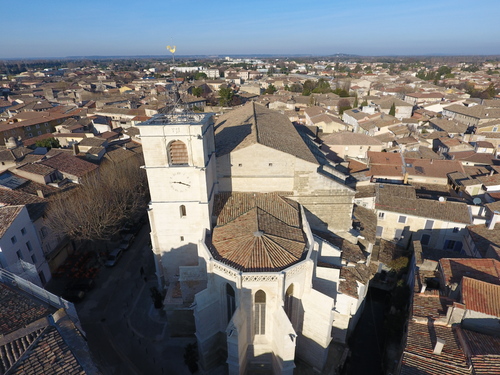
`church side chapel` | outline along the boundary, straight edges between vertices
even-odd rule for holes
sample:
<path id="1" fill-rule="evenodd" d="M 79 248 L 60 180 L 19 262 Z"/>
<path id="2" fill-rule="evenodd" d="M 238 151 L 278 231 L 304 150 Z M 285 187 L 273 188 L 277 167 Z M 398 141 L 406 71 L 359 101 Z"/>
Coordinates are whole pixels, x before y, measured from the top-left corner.
<path id="1" fill-rule="evenodd" d="M 165 310 L 193 313 L 202 373 L 218 373 L 243 374 L 255 371 L 278 374 L 293 374 L 297 358 L 319 369 L 325 364 L 331 339 L 344 342 L 366 293 L 366 285 L 354 284 L 358 298 L 349 297 L 339 290 L 342 250 L 314 235 L 312 229 L 328 233 L 347 233 L 351 227 L 354 191 L 344 184 L 345 177 L 334 169 L 308 136 L 300 134 L 291 122 L 280 113 L 251 102 L 220 117 L 215 124 L 212 114 L 172 113 L 158 115 L 139 125 L 151 195 L 149 210 L 152 243 L 159 285 L 166 291 Z M 319 261 L 331 263 L 328 268 L 317 266 Z"/>

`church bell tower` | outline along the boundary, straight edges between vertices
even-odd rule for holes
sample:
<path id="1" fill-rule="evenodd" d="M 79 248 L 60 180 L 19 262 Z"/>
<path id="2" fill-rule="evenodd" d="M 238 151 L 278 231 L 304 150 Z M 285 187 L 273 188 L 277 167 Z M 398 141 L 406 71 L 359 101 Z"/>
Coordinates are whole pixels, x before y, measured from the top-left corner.
<path id="1" fill-rule="evenodd" d="M 211 114 L 174 113 L 160 114 L 137 126 L 140 130 L 151 199 L 148 211 L 151 228 L 151 239 L 153 251 L 155 255 L 156 269 L 160 286 L 175 282 L 179 274 L 179 266 L 193 266 L 198 265 L 197 244 L 203 237 L 205 230 L 210 229 L 210 222 L 213 199 L 216 188 L 214 122 Z"/>

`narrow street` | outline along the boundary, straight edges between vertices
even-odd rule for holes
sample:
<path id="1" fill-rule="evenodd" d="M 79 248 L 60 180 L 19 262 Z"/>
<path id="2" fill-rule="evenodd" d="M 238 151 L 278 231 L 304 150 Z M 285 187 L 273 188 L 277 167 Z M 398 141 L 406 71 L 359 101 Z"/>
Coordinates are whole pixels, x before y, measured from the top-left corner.
<path id="1" fill-rule="evenodd" d="M 75 304 L 80 319 L 88 340 L 91 351 L 100 369 L 106 374 L 134 375 L 139 374 L 149 375 L 164 374 L 190 374 L 183 360 L 184 349 L 187 344 L 195 341 L 195 338 L 170 338 L 166 317 L 160 310 L 154 309 L 149 288 L 157 286 L 154 270 L 153 256 L 148 244 L 149 240 L 149 225 L 146 224 L 140 231 L 133 244 L 123 255 L 115 267 L 110 268 L 102 267 L 96 280 L 96 286 L 85 298 L 82 302 Z M 145 269 L 144 277 L 140 271 L 141 267 Z"/>
<path id="2" fill-rule="evenodd" d="M 349 346 L 351 351 L 351 355 L 348 361 L 343 375 L 384 375 L 382 366 L 385 334 L 384 331 L 384 324 L 385 312 L 387 308 L 386 298 L 388 298 L 388 293 L 371 287 L 367 295 L 364 309 L 357 325 L 349 341 Z"/>

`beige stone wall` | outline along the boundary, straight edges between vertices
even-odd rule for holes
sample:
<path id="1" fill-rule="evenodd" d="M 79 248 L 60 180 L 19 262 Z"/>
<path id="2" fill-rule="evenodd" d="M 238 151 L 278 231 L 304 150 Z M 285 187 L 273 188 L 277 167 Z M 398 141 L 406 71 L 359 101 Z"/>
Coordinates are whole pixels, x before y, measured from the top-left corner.
<path id="1" fill-rule="evenodd" d="M 465 246 L 464 235 L 464 229 L 467 225 L 463 223 L 448 222 L 435 219 L 409 215 L 381 210 L 377 210 L 377 226 L 383 226 L 382 238 L 390 241 L 394 239 L 395 233 L 397 229 L 405 230 L 405 228 L 415 233 L 412 240 L 419 240 L 423 234 L 430 234 L 430 239 L 428 246 L 437 249 L 442 249 L 446 240 L 461 241 Z M 425 230 L 425 225 L 427 220 L 434 220 L 432 230 Z M 406 216 L 406 223 L 400 223 L 399 219 L 400 216 Z M 453 228 L 459 228 L 458 232 L 454 233 Z M 380 213 L 383 213 L 383 218 L 381 218 Z"/>
<path id="2" fill-rule="evenodd" d="M 345 231 L 351 228 L 353 201 L 355 192 L 344 185 L 318 172 L 319 165 L 311 163 L 282 152 L 261 145 L 256 144 L 217 158 L 218 189 L 222 191 L 274 192 L 272 191 L 293 192 L 292 198 L 305 206 L 310 225 L 314 228 Z"/>
<path id="3" fill-rule="evenodd" d="M 358 158 L 366 158 L 367 154 L 366 155 L 367 151 L 381 152 L 383 148 L 383 145 L 372 145 L 368 146 L 364 145 L 328 145 L 328 148 L 337 154 L 341 158 L 349 157 Z"/>
<path id="4" fill-rule="evenodd" d="M 217 172 L 219 184 L 219 191 L 262 192 L 289 191 L 293 191 L 293 172 L 295 168 L 295 158 L 290 155 L 267 147 L 259 144 L 256 144 L 230 153 L 217 158 Z"/>

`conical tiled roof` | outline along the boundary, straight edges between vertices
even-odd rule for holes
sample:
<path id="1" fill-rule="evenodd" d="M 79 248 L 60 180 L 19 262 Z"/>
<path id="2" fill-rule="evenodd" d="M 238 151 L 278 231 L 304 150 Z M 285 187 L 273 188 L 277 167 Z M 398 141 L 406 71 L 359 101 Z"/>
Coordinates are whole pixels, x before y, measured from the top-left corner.
<path id="1" fill-rule="evenodd" d="M 234 194 L 219 194 L 216 199 L 215 212 L 218 216 L 217 226 L 214 228 L 209 247 L 215 259 L 242 271 L 253 272 L 279 271 L 301 260 L 305 257 L 307 249 L 307 240 L 303 231 L 298 203 L 289 200 L 277 194 L 232 193 Z"/>

